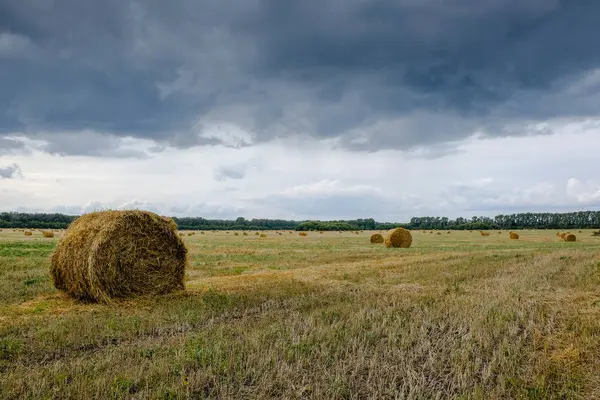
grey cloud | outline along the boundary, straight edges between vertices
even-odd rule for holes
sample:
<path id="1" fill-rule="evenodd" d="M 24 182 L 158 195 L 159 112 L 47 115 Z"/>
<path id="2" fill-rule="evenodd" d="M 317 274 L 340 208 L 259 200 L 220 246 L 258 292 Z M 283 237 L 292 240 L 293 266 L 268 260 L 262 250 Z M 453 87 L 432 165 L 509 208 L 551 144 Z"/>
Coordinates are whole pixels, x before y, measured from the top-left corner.
<path id="1" fill-rule="evenodd" d="M 57 133 L 49 134 L 47 133 L 35 135 L 35 138 L 45 141 L 45 144 L 41 146 L 41 149 L 51 154 L 64 156 L 68 155 L 125 158 L 145 158 L 149 156 L 145 151 L 134 149 L 129 149 L 124 146 L 122 138 L 114 135 L 97 133 L 89 131 L 81 131 L 76 134 L 62 133 Z"/>
<path id="2" fill-rule="evenodd" d="M 244 166 L 222 166 L 217 168 L 214 175 L 215 179 L 219 181 L 223 181 L 229 179 L 244 179 L 245 173 Z"/>
<path id="3" fill-rule="evenodd" d="M 25 145 L 23 142 L 16 140 L 12 138 L 2 137 L 0 134 L 0 154 L 12 152 L 25 149 Z"/>
<path id="4" fill-rule="evenodd" d="M 21 167 L 17 164 L 13 163 L 13 164 L 6 166 L 0 166 L 0 179 L 12 179 L 23 176 L 22 175 Z"/>
<path id="5" fill-rule="evenodd" d="M 197 203 L 199 204 L 179 205 L 170 207 L 169 212 L 174 216 L 183 216 L 190 217 L 188 216 L 220 219 L 233 219 L 243 214 L 247 211 L 242 207 L 220 203 Z"/>
<path id="6" fill-rule="evenodd" d="M 442 2 L 435 0 L 358 0 L 296 1 L 258 0 L 217 2 L 182 0 L 170 5 L 158 0 L 139 2 L 131 0 L 64 0 L 56 3 L 25 0 L 0 4 L 0 54 L 22 54 L 35 47 L 29 58 L 9 58 L 0 65 L 0 109 L 9 111 L 0 117 L 0 125 L 5 132 L 73 132 L 84 130 L 144 138 L 177 147 L 218 144 L 222 139 L 204 136 L 208 123 L 229 122 L 253 134 L 251 144 L 293 134 L 309 134 L 318 138 L 339 138 L 339 145 L 354 150 L 403 149 L 461 140 L 478 130 L 490 135 L 523 135 L 522 125 L 557 117 L 598 117 L 599 80 L 589 79 L 600 66 L 600 53 L 593 50 L 600 41 L 599 2 L 592 0 L 457 0 Z M 64 141 L 56 141 L 55 152 L 73 152 Z"/>

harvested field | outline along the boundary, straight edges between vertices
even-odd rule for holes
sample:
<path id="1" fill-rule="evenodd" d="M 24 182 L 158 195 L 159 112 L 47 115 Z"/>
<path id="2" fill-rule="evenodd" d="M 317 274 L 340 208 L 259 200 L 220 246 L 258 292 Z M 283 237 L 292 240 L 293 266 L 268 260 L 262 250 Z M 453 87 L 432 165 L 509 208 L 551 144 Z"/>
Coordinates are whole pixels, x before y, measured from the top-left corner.
<path id="1" fill-rule="evenodd" d="M 464 231 L 453 231 L 451 235 L 433 235 L 414 232 L 410 249 L 370 245 L 371 232 L 325 232 L 304 237 L 266 232 L 267 238 L 219 233 L 182 237 L 188 250 L 186 290 L 156 297 L 143 297 L 106 304 L 81 303 L 54 289 L 49 274 L 49 256 L 60 238 L 29 237 L 6 229 L 0 232 L 0 399 L 41 398 L 458 398 L 491 399 L 529 398 L 600 399 L 600 237 L 592 237 L 592 230 L 584 230 L 573 243 L 557 240 L 556 231 L 519 231 L 520 240 L 510 240 L 509 235 L 482 236 Z"/>

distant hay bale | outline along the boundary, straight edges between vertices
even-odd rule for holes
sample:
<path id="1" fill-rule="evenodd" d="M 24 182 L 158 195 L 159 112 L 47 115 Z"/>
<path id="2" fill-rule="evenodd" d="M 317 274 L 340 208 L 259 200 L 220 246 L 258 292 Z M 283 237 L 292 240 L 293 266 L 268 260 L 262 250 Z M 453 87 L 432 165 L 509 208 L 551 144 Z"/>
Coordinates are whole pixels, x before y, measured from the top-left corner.
<path id="1" fill-rule="evenodd" d="M 283 235 L 283 233 L 279 232 L 278 231 L 278 235 Z"/>
<path id="2" fill-rule="evenodd" d="M 319 231 L 319 234 L 324 234 L 324 232 L 323 231 Z"/>
<path id="3" fill-rule="evenodd" d="M 373 234 L 372 234 L 370 238 L 370 243 L 375 244 L 384 243 L 384 238 L 381 234 L 377 233 Z"/>
<path id="4" fill-rule="evenodd" d="M 236 232 L 235 231 L 234 236 L 239 236 L 239 234 L 240 233 Z"/>
<path id="5" fill-rule="evenodd" d="M 565 242 L 575 242 L 576 240 L 576 236 L 573 234 L 567 234 L 564 239 Z"/>
<path id="6" fill-rule="evenodd" d="M 255 236 L 256 234 L 257 236 L 261 234 L 259 232 L 255 232 Z"/>
<path id="7" fill-rule="evenodd" d="M 402 228 L 395 228 L 388 231 L 385 239 L 385 243 L 386 247 L 407 248 L 411 246 L 412 242 L 412 236 L 409 230 Z"/>
<path id="8" fill-rule="evenodd" d="M 500 234 L 503 232 L 499 231 L 496 233 Z"/>
<path id="9" fill-rule="evenodd" d="M 182 237 L 184 236 L 184 233 L 179 233 L 179 236 Z"/>
<path id="10" fill-rule="evenodd" d="M 600 236 L 600 230 L 598 231 L 594 231 L 592 232 L 592 236 Z"/>
<path id="11" fill-rule="evenodd" d="M 447 231 L 447 234 L 451 234 L 451 231 Z"/>
<path id="12" fill-rule="evenodd" d="M 200 234 L 203 235 L 206 233 L 203 231 L 201 231 Z"/>
<path id="13" fill-rule="evenodd" d="M 519 234 L 515 233 L 516 232 L 512 232 L 509 234 L 509 238 L 513 240 L 519 239 Z"/>
<path id="14" fill-rule="evenodd" d="M 42 233 L 43 237 L 48 238 L 54 238 L 54 232 L 52 231 L 42 231 Z"/>
<path id="15" fill-rule="evenodd" d="M 187 233 L 187 236 L 193 236 L 193 233 Z"/>
<path id="16" fill-rule="evenodd" d="M 263 238 L 267 237 L 267 235 L 263 233 L 264 234 L 260 234 L 260 237 Z"/>
<path id="17" fill-rule="evenodd" d="M 184 277 L 187 260 L 187 248 L 177 233 L 177 226 L 173 220 L 147 211 L 102 211 L 83 215 L 73 222 L 60 240 L 50 259 L 50 271 L 55 287 L 78 299 L 91 301 L 108 302 L 112 298 L 125 298 L 140 295 L 156 295 L 184 289 Z"/>
<path id="18" fill-rule="evenodd" d="M 302 237 L 308 236 L 308 233 L 306 232 L 299 232 L 299 236 L 304 236 Z"/>
<path id="19" fill-rule="evenodd" d="M 243 232 L 243 235 L 246 236 L 249 234 L 247 232 Z"/>
<path id="20" fill-rule="evenodd" d="M 33 232 L 29 231 L 24 231 L 24 235 L 27 236 L 32 236 L 33 234 Z"/>
<path id="21" fill-rule="evenodd" d="M 437 232 L 437 235 L 442 235 L 442 233 L 441 232 Z"/>
<path id="22" fill-rule="evenodd" d="M 480 232 L 481 236 L 490 236 L 490 233 L 486 232 Z"/>

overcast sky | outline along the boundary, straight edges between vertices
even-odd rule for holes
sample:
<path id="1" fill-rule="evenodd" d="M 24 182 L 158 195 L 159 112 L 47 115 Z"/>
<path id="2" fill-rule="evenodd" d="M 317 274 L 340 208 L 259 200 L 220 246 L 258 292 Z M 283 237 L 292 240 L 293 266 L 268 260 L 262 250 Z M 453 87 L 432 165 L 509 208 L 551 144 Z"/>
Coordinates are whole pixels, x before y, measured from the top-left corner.
<path id="1" fill-rule="evenodd" d="M 0 0 L 0 210 L 78 213 L 105 208 L 141 208 L 178 216 L 308 219 L 373 218 L 384 221 L 405 221 L 414 216 L 434 215 L 451 217 L 534 211 L 568 211 L 600 208 L 600 0 L 176 0 L 168 2 L 161 0 Z"/>

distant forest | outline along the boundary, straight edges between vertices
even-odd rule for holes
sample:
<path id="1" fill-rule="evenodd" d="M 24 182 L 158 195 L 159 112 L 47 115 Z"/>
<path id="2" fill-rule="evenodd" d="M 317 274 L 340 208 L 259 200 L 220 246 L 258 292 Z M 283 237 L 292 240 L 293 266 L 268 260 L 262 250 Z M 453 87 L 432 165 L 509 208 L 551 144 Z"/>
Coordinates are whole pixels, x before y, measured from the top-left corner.
<path id="1" fill-rule="evenodd" d="M 371 218 L 365 219 L 330 221 L 297 221 L 273 219 L 254 219 L 248 220 L 242 217 L 232 220 L 223 220 L 207 219 L 199 217 L 189 218 L 173 218 L 180 230 L 285 230 L 308 231 L 344 231 L 367 230 L 385 230 L 400 226 L 410 229 L 445 230 L 525 229 L 571 229 L 600 228 L 600 211 L 581 211 L 566 213 L 521 213 L 491 217 L 479 217 L 451 219 L 444 217 L 414 217 L 407 223 L 378 222 Z M 66 228 L 78 216 L 72 216 L 61 214 L 4 212 L 0 214 L 0 228 L 14 228 L 59 229 Z"/>

